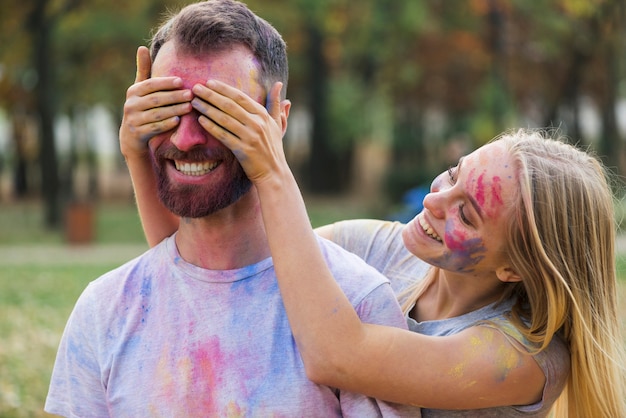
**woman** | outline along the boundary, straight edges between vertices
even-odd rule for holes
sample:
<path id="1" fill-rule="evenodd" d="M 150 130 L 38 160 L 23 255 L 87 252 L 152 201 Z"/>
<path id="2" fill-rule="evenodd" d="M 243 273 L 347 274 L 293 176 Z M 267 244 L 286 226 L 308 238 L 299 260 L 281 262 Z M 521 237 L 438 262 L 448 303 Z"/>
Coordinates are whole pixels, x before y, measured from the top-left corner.
<path id="1" fill-rule="evenodd" d="M 396 288 L 404 287 L 400 279 L 414 273 L 413 284 L 401 293 L 411 331 L 361 323 L 324 264 L 299 189 L 282 152 L 279 85 L 270 92 L 267 109 L 224 83 L 209 81 L 206 86 L 195 85 L 191 102 L 204 129 L 234 151 L 258 191 L 277 276 L 293 332 L 310 378 L 318 383 L 359 392 L 385 400 L 422 406 L 422 416 L 547 416 L 554 404 L 559 417 L 625 417 L 623 345 L 617 312 L 612 197 L 602 166 L 592 157 L 564 143 L 544 138 L 538 132 L 521 131 L 505 135 L 461 159 L 458 165 L 437 177 L 424 201 L 425 210 L 406 226 L 378 221 L 352 221 L 323 228 L 319 232 L 358 254 L 389 277 Z M 144 60 L 135 84 L 129 88 L 120 135 L 122 149 L 131 172 L 146 236 L 152 245 L 176 230 L 177 222 L 157 202 L 145 144 L 151 135 L 176 127 L 176 115 L 185 113 L 175 86 L 166 87 L 167 80 L 144 81 L 149 73 Z M 154 111 L 155 94 L 166 110 Z M 424 277 L 423 259 L 431 265 Z"/>

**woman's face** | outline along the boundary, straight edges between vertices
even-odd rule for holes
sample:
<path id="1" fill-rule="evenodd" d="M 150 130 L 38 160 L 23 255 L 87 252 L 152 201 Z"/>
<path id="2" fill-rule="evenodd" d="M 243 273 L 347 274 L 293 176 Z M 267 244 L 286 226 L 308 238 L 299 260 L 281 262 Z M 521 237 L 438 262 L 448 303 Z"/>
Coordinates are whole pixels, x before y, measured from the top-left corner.
<path id="1" fill-rule="evenodd" d="M 433 265 L 452 272 L 479 274 L 492 273 L 505 262 L 505 229 L 507 217 L 510 216 L 518 186 L 517 175 L 509 154 L 504 145 L 496 141 L 486 145 L 459 160 L 459 164 L 435 178 L 431 185 L 431 192 L 423 199 L 424 210 L 413 219 L 404 229 L 403 236 L 405 247 L 415 255 Z"/>

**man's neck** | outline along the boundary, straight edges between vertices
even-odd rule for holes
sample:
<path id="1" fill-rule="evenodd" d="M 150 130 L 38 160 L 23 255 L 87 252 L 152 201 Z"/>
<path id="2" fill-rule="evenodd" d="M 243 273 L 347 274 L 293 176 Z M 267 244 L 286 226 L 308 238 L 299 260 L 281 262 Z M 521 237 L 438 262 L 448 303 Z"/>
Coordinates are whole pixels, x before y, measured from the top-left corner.
<path id="1" fill-rule="evenodd" d="M 241 268 L 258 262 L 270 256 L 269 246 L 268 246 L 259 205 L 255 193 L 249 193 L 234 204 L 216 213 L 204 218 L 181 218 L 176 240 L 176 244 L 181 257 L 188 262 L 202 268 L 214 270 L 227 270 Z"/>

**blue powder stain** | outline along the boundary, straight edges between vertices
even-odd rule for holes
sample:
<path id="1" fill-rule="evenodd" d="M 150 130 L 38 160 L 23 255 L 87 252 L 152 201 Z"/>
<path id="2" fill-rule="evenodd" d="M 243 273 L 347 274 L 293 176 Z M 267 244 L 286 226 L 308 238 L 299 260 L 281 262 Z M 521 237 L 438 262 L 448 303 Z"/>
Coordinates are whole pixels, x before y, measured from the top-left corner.
<path id="1" fill-rule="evenodd" d="M 447 266 L 452 264 L 457 265 L 456 271 L 463 272 L 471 272 L 474 270 L 474 266 L 484 258 L 484 254 L 486 251 L 481 238 L 474 238 L 466 241 L 461 244 L 461 248 L 447 254 Z"/>
<path id="2" fill-rule="evenodd" d="M 143 325 L 146 321 L 146 317 L 145 315 L 149 313 L 151 309 L 150 298 L 152 290 L 152 282 L 150 276 L 144 276 L 142 281 L 141 288 L 139 293 L 142 298 L 143 302 L 141 305 L 141 319 L 140 321 Z"/>
<path id="3" fill-rule="evenodd" d="M 234 292 L 244 292 L 248 295 L 260 296 L 260 294 L 272 294 L 278 291 L 278 286 L 276 280 L 273 281 L 271 286 L 267 286 L 267 281 L 262 282 L 256 277 L 258 266 L 256 265 L 252 265 L 243 268 L 237 272 L 237 277 L 241 277 L 242 279 L 233 281 L 231 285 L 231 290 Z M 248 279 L 254 276 L 253 280 Z"/>
<path id="4" fill-rule="evenodd" d="M 151 294 L 151 282 L 150 277 L 146 276 L 143 279 L 140 294 L 143 297 L 149 297 Z"/>

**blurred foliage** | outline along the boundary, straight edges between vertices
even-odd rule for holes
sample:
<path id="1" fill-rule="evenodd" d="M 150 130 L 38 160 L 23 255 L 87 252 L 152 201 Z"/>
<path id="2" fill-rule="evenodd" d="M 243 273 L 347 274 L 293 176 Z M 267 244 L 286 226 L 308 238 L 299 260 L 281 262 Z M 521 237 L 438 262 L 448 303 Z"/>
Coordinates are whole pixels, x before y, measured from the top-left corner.
<path id="1" fill-rule="evenodd" d="M 539 3 L 522 0 L 480 0 L 458 1 L 432 0 L 248 0 L 250 8 L 276 26 L 288 43 L 290 60 L 289 96 L 295 109 L 307 109 L 313 117 L 312 147 L 304 178 L 317 177 L 316 182 L 303 182 L 317 193 L 341 185 L 340 192 L 359 180 L 338 181 L 352 176 L 354 148 L 364 141 L 380 141 L 391 147 L 387 176 L 390 181 L 415 175 L 416 183 L 428 178 L 445 164 L 442 154 L 453 139 L 465 138 L 468 148 L 483 144 L 501 131 L 517 126 L 557 126 L 577 143 L 595 146 L 610 166 L 625 174 L 623 141 L 614 111 L 618 100 L 623 99 L 626 74 L 626 12 L 623 0 L 551 0 Z M 96 103 L 105 104 L 119 119 L 126 90 L 134 78 L 136 46 L 145 44 L 168 8 L 176 9 L 190 1 L 156 0 L 3 0 L 0 4 L 0 105 L 10 117 L 22 113 L 36 115 L 38 72 L 34 58 L 33 10 L 43 5 L 50 30 L 51 70 L 53 77 L 52 101 L 54 112 L 71 115 Z M 595 137 L 585 137 L 581 123 L 580 104 L 583 99 L 594 105 L 600 116 L 600 130 Z"/>

